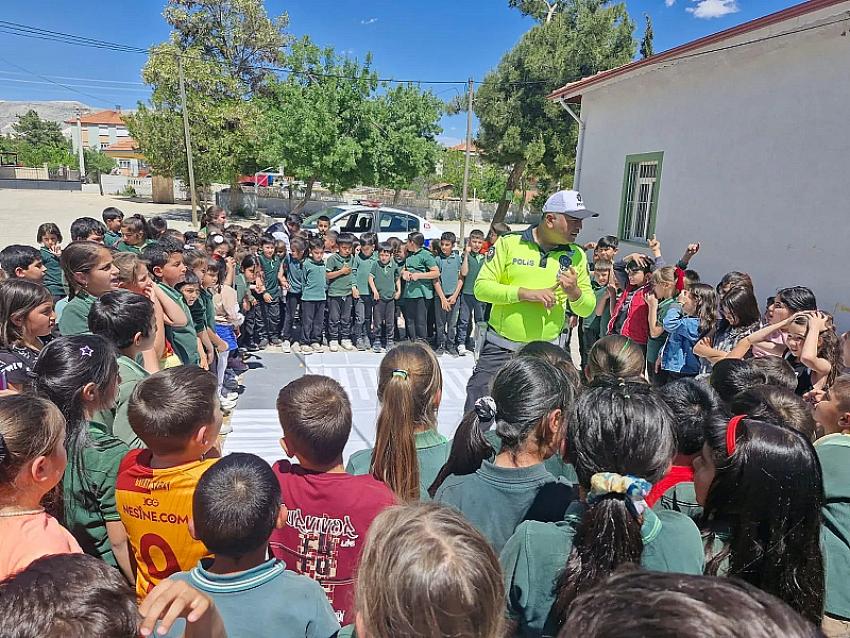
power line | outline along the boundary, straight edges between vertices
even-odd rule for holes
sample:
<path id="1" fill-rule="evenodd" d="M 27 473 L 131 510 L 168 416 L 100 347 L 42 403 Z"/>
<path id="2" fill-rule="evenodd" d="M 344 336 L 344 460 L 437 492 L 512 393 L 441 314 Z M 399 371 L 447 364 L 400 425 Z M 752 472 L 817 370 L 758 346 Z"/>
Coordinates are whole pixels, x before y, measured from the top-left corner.
<path id="1" fill-rule="evenodd" d="M 103 98 L 77 89 L 65 84 L 50 79 L 46 77 L 31 71 L 0 56 L 0 62 L 3 62 L 8 65 L 16 68 L 28 74 L 46 81 L 51 84 L 59 86 L 67 90 L 101 102 Z"/>
<path id="2" fill-rule="evenodd" d="M 131 92 L 139 94 L 145 92 L 144 88 L 117 87 L 98 85 L 75 84 L 74 88 L 85 88 L 102 90 L 117 91 Z M 44 85 L 54 85 L 57 83 L 50 81 L 43 81 L 0 77 L 0 82 L 9 82 Z"/>
<path id="3" fill-rule="evenodd" d="M 92 78 L 61 76 L 45 74 L 45 77 L 62 80 L 69 80 L 91 82 L 120 85 L 141 86 L 149 86 L 142 82 L 132 82 L 116 80 L 108 80 Z M 0 70 L 0 74 L 13 75 L 29 75 L 19 72 Z"/>
<path id="4" fill-rule="evenodd" d="M 0 32 L 21 37 L 38 39 L 84 47 L 130 53 L 153 55 L 179 56 L 185 59 L 208 61 L 200 56 L 141 48 L 127 44 L 108 41 L 34 27 L 10 21 L 0 20 Z M 846 12 L 843 16 L 826 22 L 817 23 L 733 44 L 682 55 L 668 60 L 673 62 L 721 52 L 810 31 L 850 20 L 850 12 Z M 245 68 L 310 77 L 319 77 L 352 81 L 359 81 L 363 78 L 324 73 L 320 71 L 302 71 L 290 68 L 262 65 L 238 65 Z M 460 85 L 467 84 L 469 80 L 440 80 L 377 78 L 377 82 L 386 83 L 444 85 Z M 540 80 L 505 82 L 509 86 L 526 86 L 548 84 L 548 81 Z M 58 82 L 54 82 L 46 77 L 32 73 L 38 77 L 72 91 L 91 96 Z M 481 85 L 483 81 L 473 80 L 473 84 Z M 20 69 L 27 71 L 18 65 L 8 63 Z"/>

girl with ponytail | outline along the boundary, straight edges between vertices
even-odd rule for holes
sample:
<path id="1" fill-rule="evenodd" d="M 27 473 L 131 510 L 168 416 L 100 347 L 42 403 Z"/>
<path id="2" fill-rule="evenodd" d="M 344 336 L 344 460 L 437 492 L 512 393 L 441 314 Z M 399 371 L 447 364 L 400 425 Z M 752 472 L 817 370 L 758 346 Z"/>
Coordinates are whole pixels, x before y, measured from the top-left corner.
<path id="1" fill-rule="evenodd" d="M 563 373 L 541 359 L 518 355 L 500 369 L 493 380 L 492 395 L 480 398 L 464 419 L 455 435 L 450 459 L 431 488 L 435 493 L 435 500 L 457 508 L 488 540 L 496 552 L 500 551 L 519 523 L 530 516 L 535 520 L 561 521 L 567 505 L 575 497 L 572 486 L 555 478 L 543 463 L 556 452 L 562 441 L 564 416 L 572 404 L 573 392 Z M 500 444 L 497 454 L 483 435 L 483 430 L 492 424 Z"/>
<path id="2" fill-rule="evenodd" d="M 447 459 L 449 451 L 449 440 L 437 431 L 437 414 L 442 394 L 442 378 L 440 366 L 432 350 L 421 342 L 408 342 L 394 347 L 382 359 L 378 373 L 378 395 L 380 410 L 377 421 L 375 447 L 371 450 L 363 450 L 352 455 L 346 468 L 347 473 L 358 475 L 371 473 L 374 478 L 385 483 L 396 495 L 401 502 L 429 500 L 428 488 Z"/>
<path id="3" fill-rule="evenodd" d="M 521 524 L 502 550 L 501 559 L 508 594 L 507 612 L 518 634 L 524 636 L 556 636 L 563 626 L 573 601 L 625 564 L 640 564 L 650 570 L 702 574 L 703 552 L 699 529 L 686 515 L 670 510 L 655 512 L 644 502 L 652 486 L 667 473 L 676 449 L 672 414 L 656 391 L 646 384 L 616 379 L 589 389 L 577 400 L 567 421 L 565 446 L 567 459 L 574 465 L 580 483 L 580 499 L 571 504 L 563 521 L 555 523 L 528 521 Z"/>
<path id="4" fill-rule="evenodd" d="M 135 581 L 126 531 L 118 513 L 115 497 L 115 488 L 120 462 L 130 450 L 123 442 L 114 437 L 107 426 L 97 421 L 98 412 L 113 409 L 120 380 L 117 358 L 118 354 L 113 345 L 103 336 L 89 334 L 58 338 L 50 342 L 42 351 L 34 368 L 36 393 L 54 404 L 65 418 L 65 447 L 67 451 L 67 466 L 62 480 L 61 507 L 55 507 L 57 518 L 74 536 L 85 552 L 119 568 L 130 582 Z"/>

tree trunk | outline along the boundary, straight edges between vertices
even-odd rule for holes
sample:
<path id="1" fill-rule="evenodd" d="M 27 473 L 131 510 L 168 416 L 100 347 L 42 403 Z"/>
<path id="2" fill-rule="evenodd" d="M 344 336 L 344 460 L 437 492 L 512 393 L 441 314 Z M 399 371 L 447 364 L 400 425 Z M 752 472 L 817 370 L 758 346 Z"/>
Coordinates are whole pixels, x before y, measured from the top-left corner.
<path id="1" fill-rule="evenodd" d="M 520 160 L 514 164 L 508 177 L 505 191 L 491 222 L 491 228 L 494 223 L 503 222 L 506 216 L 515 191 L 523 175 L 526 165 L 526 160 Z"/>
<path id="2" fill-rule="evenodd" d="M 402 189 L 400 188 L 396 188 L 398 189 L 395 189 L 392 202 L 393 206 L 396 206 L 398 203 L 401 195 Z"/>
<path id="3" fill-rule="evenodd" d="M 229 209 L 231 214 L 242 208 L 242 192 L 241 187 L 238 182 L 238 177 L 234 175 L 231 180 L 229 192 Z"/>
<path id="4" fill-rule="evenodd" d="M 310 177 L 307 181 L 304 198 L 300 201 L 292 211 L 296 213 L 300 212 L 306 205 L 310 198 L 312 194 L 313 187 L 316 181 L 316 177 Z"/>

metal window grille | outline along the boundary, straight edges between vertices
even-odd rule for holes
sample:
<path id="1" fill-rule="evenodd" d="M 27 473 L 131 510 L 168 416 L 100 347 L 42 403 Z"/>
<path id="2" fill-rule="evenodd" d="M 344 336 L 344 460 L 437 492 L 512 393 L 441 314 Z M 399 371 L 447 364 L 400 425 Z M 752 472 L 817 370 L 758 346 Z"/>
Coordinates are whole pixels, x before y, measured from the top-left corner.
<path id="1" fill-rule="evenodd" d="M 658 161 L 647 161 L 645 162 L 633 162 L 628 164 L 626 183 L 626 193 L 624 209 L 623 240 L 648 240 L 650 232 L 651 223 L 650 214 L 657 195 Z"/>

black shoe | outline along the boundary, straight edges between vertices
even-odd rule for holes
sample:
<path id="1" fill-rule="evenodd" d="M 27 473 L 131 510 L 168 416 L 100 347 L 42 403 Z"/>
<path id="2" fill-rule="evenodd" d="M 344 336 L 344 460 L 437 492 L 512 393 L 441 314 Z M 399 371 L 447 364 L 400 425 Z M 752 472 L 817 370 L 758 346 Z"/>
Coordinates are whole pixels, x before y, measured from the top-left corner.
<path id="1" fill-rule="evenodd" d="M 435 351 L 435 355 L 439 357 L 446 354 L 446 350 L 442 347 L 438 347 Z"/>
<path id="2" fill-rule="evenodd" d="M 278 338 L 274 338 L 271 340 L 271 344 L 277 346 L 283 345 L 282 344 L 283 342 Z"/>
<path id="3" fill-rule="evenodd" d="M 262 338 L 264 339 L 261 339 L 258 345 L 260 349 L 264 349 L 268 347 L 269 343 L 268 339 Z"/>
<path id="4" fill-rule="evenodd" d="M 457 348 L 453 346 L 450 346 L 447 351 L 450 356 L 455 357 L 459 357 L 459 354 Z"/>
<path id="5" fill-rule="evenodd" d="M 262 348 L 256 344 L 252 343 L 247 346 L 246 349 L 249 352 L 256 352 L 260 350 Z"/>

